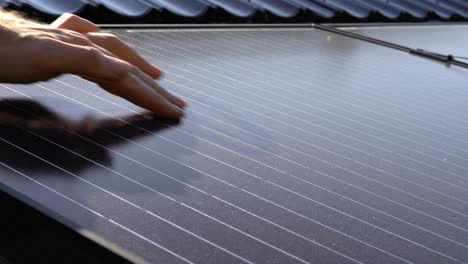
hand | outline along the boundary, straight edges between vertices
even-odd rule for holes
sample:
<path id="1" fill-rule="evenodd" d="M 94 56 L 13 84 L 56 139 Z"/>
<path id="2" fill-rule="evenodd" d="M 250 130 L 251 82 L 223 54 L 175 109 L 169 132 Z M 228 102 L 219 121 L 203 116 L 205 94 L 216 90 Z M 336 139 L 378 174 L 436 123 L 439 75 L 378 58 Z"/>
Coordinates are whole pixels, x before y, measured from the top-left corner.
<path id="1" fill-rule="evenodd" d="M 57 76 L 68 73 L 77 75 L 94 82 L 107 91 L 128 100 L 165 118 L 177 118 L 181 116 L 186 103 L 181 99 L 171 94 L 158 85 L 153 79 L 160 78 L 161 70 L 149 63 L 140 56 L 129 46 L 112 34 L 99 32 L 99 28 L 91 22 L 70 14 L 65 14 L 50 25 L 28 25 L 12 28 L 0 27 L 0 56 L 2 60 L 0 67 L 0 81 L 14 83 L 29 83 L 48 80 Z"/>

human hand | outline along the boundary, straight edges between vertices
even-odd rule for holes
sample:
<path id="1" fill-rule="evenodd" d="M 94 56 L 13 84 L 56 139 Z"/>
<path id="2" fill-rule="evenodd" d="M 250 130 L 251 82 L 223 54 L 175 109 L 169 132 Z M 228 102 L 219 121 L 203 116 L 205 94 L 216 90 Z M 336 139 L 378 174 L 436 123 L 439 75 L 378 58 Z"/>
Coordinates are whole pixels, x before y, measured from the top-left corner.
<path id="1" fill-rule="evenodd" d="M 0 65 L 0 81 L 14 83 L 29 83 L 48 80 L 57 76 L 68 73 L 77 75 L 94 82 L 107 91 L 153 112 L 159 116 L 167 118 L 177 118 L 181 116 L 186 103 L 181 99 L 171 94 L 157 84 L 153 79 L 160 78 L 161 70 L 149 63 L 140 56 L 129 46 L 112 34 L 99 32 L 99 28 L 91 22 L 70 14 L 65 14 L 50 25 L 35 25 L 27 24 L 20 27 L 10 28 L 0 27 L 0 57 L 4 59 Z"/>

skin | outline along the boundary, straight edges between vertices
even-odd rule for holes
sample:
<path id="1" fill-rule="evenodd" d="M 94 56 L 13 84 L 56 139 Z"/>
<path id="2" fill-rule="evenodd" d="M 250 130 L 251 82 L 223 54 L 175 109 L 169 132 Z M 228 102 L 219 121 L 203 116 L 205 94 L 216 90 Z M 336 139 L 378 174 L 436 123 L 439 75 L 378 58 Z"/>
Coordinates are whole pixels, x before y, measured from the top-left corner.
<path id="1" fill-rule="evenodd" d="M 160 69 L 146 61 L 134 50 L 114 35 L 101 32 L 99 28 L 91 22 L 71 14 L 65 14 L 49 25 L 43 25 L 19 19 L 17 24 L 13 25 L 0 26 L 0 56 L 2 63 L 0 63 L 0 82 L 15 83 L 31 83 L 48 80 L 64 74 L 73 74 L 95 83 L 107 91 L 123 98 L 164 118 L 177 119 L 183 115 L 183 108 L 187 105 L 183 100 L 173 95 L 158 85 L 155 80 L 161 77 L 162 73 Z"/>

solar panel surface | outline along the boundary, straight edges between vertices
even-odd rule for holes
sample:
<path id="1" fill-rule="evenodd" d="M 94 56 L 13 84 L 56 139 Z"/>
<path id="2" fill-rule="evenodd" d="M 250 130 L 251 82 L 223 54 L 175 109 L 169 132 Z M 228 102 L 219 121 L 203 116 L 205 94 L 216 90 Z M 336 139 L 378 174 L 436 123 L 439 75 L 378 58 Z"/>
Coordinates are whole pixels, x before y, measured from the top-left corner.
<path id="1" fill-rule="evenodd" d="M 468 263 L 468 174 L 466 82 L 468 78 L 464 69 L 452 68 L 400 52 L 311 28 L 256 29 L 168 30 L 116 30 L 112 31 L 131 44 L 148 59 L 165 69 L 167 75 L 161 84 L 187 100 L 190 106 L 184 119 L 176 123 L 141 116 L 142 110 L 97 88 L 88 82 L 71 76 L 32 85 L 1 85 L 2 126 L 0 137 L 2 146 L 0 187 L 85 235 L 136 262 L 167 263 Z M 28 122 L 12 122 L 12 118 Z"/>
<path id="2" fill-rule="evenodd" d="M 466 25 L 444 25 L 422 26 L 411 26 L 365 27 L 343 28 L 345 29 L 358 34 L 391 42 L 413 48 L 419 48 L 443 54 L 452 54 L 458 56 L 468 57 L 468 52 L 466 48 L 468 41 L 468 37 L 465 33 L 468 28 Z"/>

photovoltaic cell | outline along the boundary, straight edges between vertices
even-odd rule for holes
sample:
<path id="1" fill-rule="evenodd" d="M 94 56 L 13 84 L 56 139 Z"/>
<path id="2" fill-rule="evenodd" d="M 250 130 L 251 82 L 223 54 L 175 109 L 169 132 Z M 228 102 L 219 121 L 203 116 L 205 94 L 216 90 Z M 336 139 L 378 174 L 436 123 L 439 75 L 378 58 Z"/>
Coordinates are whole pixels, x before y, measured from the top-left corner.
<path id="1" fill-rule="evenodd" d="M 362 27 L 344 28 L 345 30 L 362 35 L 394 43 L 412 48 L 424 49 L 432 52 L 436 52 L 442 54 L 451 54 L 455 56 L 467 57 L 468 55 L 466 45 L 468 38 L 464 33 L 468 27 L 464 25 L 454 25 L 449 27 L 441 25 L 437 26 L 400 26 L 390 27 Z"/>
<path id="2" fill-rule="evenodd" d="M 29 85 L 2 84 L 0 107 L 9 119 L 4 119 L 0 136 L 2 147 L 0 182 L 3 189 L 52 216 L 70 227 L 134 261 L 157 263 L 468 263 L 468 173 L 466 84 L 468 78 L 464 69 L 452 68 L 397 51 L 311 28 L 251 29 L 113 30 L 115 34 L 132 45 L 145 57 L 165 70 L 165 77 L 160 83 L 169 90 L 187 100 L 190 105 L 181 122 L 171 122 L 140 115 L 143 110 L 76 77 L 67 76 L 44 83 Z M 27 122 L 23 124 L 11 122 L 11 116 Z"/>

